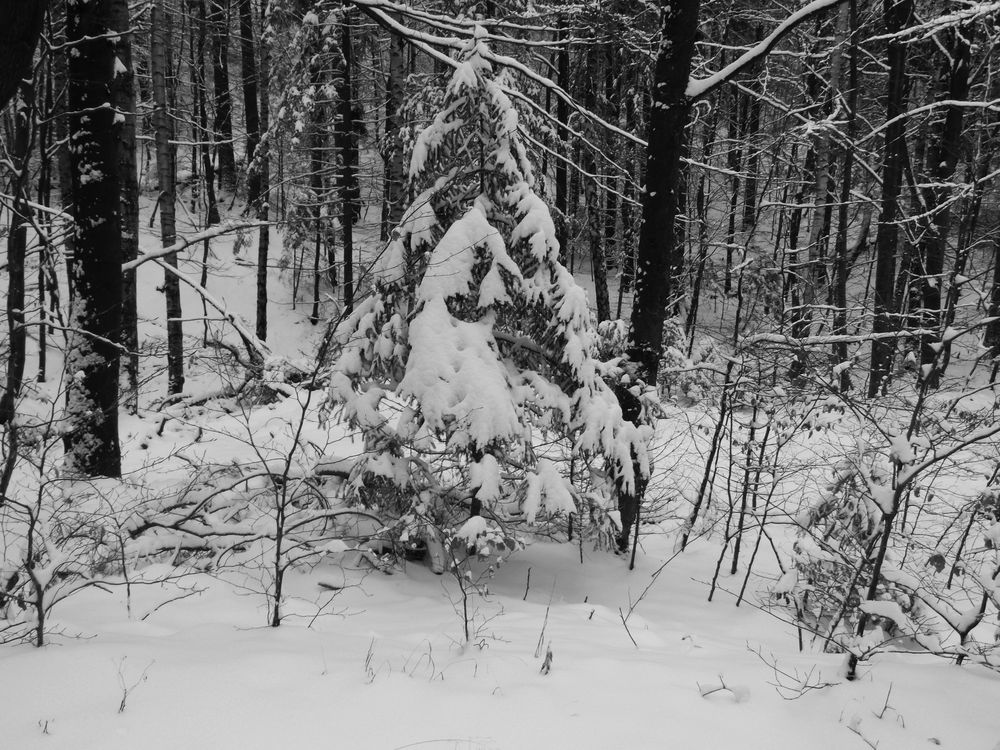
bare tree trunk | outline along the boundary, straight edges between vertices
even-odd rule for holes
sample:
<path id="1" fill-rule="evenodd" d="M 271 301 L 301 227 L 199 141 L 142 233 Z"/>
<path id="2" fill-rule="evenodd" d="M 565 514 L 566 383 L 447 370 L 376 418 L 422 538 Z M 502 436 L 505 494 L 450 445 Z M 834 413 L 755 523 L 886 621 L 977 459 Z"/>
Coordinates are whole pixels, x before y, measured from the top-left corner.
<path id="1" fill-rule="evenodd" d="M 29 58 L 20 70 L 13 71 L 21 86 L 14 100 L 14 134 L 11 155 L 16 172 L 13 181 L 14 197 L 7 241 L 6 267 L 8 280 L 6 306 L 8 334 L 8 346 L 5 389 L 0 399 L 0 424 L 9 425 L 9 450 L 16 451 L 16 428 L 12 423 L 16 413 L 16 402 L 21 390 L 26 360 L 25 295 L 25 263 L 30 209 L 28 204 L 29 166 L 35 113 L 34 106 L 34 89 Z"/>
<path id="2" fill-rule="evenodd" d="M 757 195 L 760 149 L 756 141 L 759 133 L 762 107 L 762 99 L 758 96 L 752 96 L 748 94 L 747 98 L 746 127 L 743 135 L 747 156 L 747 176 L 744 188 L 744 197 L 741 227 L 744 231 L 751 229 L 757 222 Z M 760 42 L 763 36 L 763 29 L 758 25 L 755 32 L 755 42 Z M 756 80 L 758 76 L 754 75 L 749 84 L 751 88 L 757 88 Z"/>
<path id="3" fill-rule="evenodd" d="M 568 202 L 569 183 L 566 160 L 569 156 L 567 152 L 569 140 L 568 124 L 569 114 L 568 104 L 561 96 L 556 103 L 557 134 L 558 144 L 556 150 L 563 158 L 556 159 L 555 168 L 555 206 L 557 215 L 556 232 L 560 248 L 560 262 L 566 263 L 568 248 L 569 207 Z M 569 47 L 564 43 L 559 48 L 557 54 L 557 72 L 559 85 L 568 91 L 569 81 Z M 565 20 L 561 13 L 558 19 L 559 29 L 556 36 L 560 42 L 565 42 L 566 35 L 564 30 Z"/>
<path id="4" fill-rule="evenodd" d="M 157 0 L 152 10 L 151 35 L 151 67 L 154 102 L 154 119 L 159 198 L 160 231 L 162 246 L 167 247 L 175 243 L 176 237 L 175 207 L 176 203 L 176 152 L 171 114 L 168 108 L 168 92 L 167 75 L 172 66 L 170 51 L 171 18 L 165 11 L 165 0 Z M 168 394 L 181 393 L 184 386 L 184 358 L 182 316 L 179 282 L 176 275 L 165 271 L 164 276 L 164 293 L 166 297 L 167 339 Z M 174 253 L 165 257 L 165 263 L 177 267 L 177 257 Z"/>
<path id="5" fill-rule="evenodd" d="M 320 303 L 321 277 L 320 260 L 324 253 L 324 219 L 322 209 L 324 197 L 323 172 L 324 124 L 325 113 L 322 105 L 317 105 L 312 113 L 313 123 L 310 136 L 312 140 L 310 151 L 310 183 L 313 205 L 311 211 L 315 226 L 313 274 L 313 302 L 310 320 L 313 325 L 318 324 L 320 319 Z M 320 81 L 317 75 L 313 84 L 319 86 Z"/>
<path id="6" fill-rule="evenodd" d="M 54 107 L 53 74 L 52 56 L 48 55 L 43 72 L 43 104 L 41 108 L 44 119 L 39 123 L 38 134 L 39 169 L 38 184 L 38 203 L 43 206 L 51 206 L 52 196 L 52 161 L 50 152 L 52 128 L 48 118 L 52 116 Z M 46 237 L 40 238 L 37 281 L 38 285 L 38 301 L 41 320 L 38 331 L 38 362 L 37 381 L 41 383 L 47 380 L 47 370 L 48 304 L 57 300 L 56 295 L 51 295 L 49 300 L 45 299 L 49 286 L 57 290 L 57 286 L 49 277 L 49 268 L 52 258 L 49 245 L 53 223 L 50 217 L 40 217 Z M 51 30 L 51 13 L 47 20 Z"/>
<path id="7" fill-rule="evenodd" d="M 726 260 L 724 272 L 724 290 L 727 295 L 732 293 L 732 277 L 733 255 L 736 238 L 736 218 L 740 187 L 739 171 L 741 166 L 745 110 L 748 105 L 747 99 L 738 88 L 733 87 L 727 137 L 728 142 L 727 167 L 731 174 L 728 221 L 728 227 L 726 235 Z"/>
<path id="8" fill-rule="evenodd" d="M 261 8 L 262 29 L 264 29 L 259 47 L 259 73 L 258 84 L 260 101 L 259 120 L 259 133 L 266 134 L 269 127 L 269 113 L 270 53 L 271 37 L 267 31 L 270 21 L 270 0 L 263 0 Z M 268 301 L 267 282 L 270 235 L 269 227 L 261 226 L 259 233 L 257 268 L 256 335 L 262 341 L 266 340 L 267 332 L 267 305 Z M 259 188 L 257 217 L 259 221 L 266 222 L 269 217 L 270 169 L 269 171 L 270 145 L 262 136 L 250 175 L 256 174 L 259 179 Z"/>
<path id="9" fill-rule="evenodd" d="M 124 262 L 136 259 L 139 249 L 139 189 L 136 165 L 136 105 L 135 84 L 128 0 L 112 0 L 112 22 L 115 30 L 122 32 L 116 43 L 116 57 L 122 65 L 114 79 L 114 104 L 117 115 L 118 160 L 121 183 L 120 216 L 122 257 Z M 134 414 L 138 411 L 139 370 L 137 301 L 135 270 L 123 272 L 122 336 L 120 342 L 127 351 L 123 357 L 124 379 L 122 401 L 129 413 Z"/>
<path id="10" fill-rule="evenodd" d="M 3 0 L 0 4 L 0 110 L 6 107 L 19 88 L 25 69 L 30 69 L 35 48 L 42 29 L 47 0 Z"/>
<path id="11" fill-rule="evenodd" d="M 211 37 L 211 47 L 215 109 L 213 132 L 218 141 L 216 147 L 218 155 L 218 168 L 220 189 L 233 193 L 236 188 L 236 167 L 232 120 L 232 101 L 230 91 L 229 60 L 229 25 L 228 16 L 229 0 L 210 0 L 208 20 Z"/>
<path id="12" fill-rule="evenodd" d="M 709 187 L 707 170 L 701 170 L 696 197 L 697 232 L 699 248 L 698 261 L 692 286 L 691 299 L 685 324 L 685 334 L 688 338 L 687 353 L 689 357 L 693 351 L 700 304 L 700 294 L 709 252 L 708 229 Z M 704 130 L 704 139 L 701 158 L 706 163 L 710 163 L 715 143 L 719 117 L 719 110 L 716 106 L 712 111 Z"/>
<path id="13" fill-rule="evenodd" d="M 117 342 L 121 340 L 122 266 L 119 217 L 120 196 L 117 151 L 112 110 L 102 105 L 112 100 L 115 49 L 111 39 L 112 17 L 110 0 L 90 0 L 86 4 L 75 0 L 67 3 L 69 141 L 74 145 L 69 154 L 75 238 L 70 287 L 74 290 L 70 324 L 74 330 L 66 358 L 67 386 L 66 416 L 70 428 L 65 437 L 68 468 L 88 475 L 121 476 L 121 463 L 118 424 L 119 369 L 120 357 Z"/>
<path id="14" fill-rule="evenodd" d="M 605 179 L 606 187 L 604 194 L 605 201 L 603 238 L 605 262 L 613 267 L 620 267 L 618 222 L 619 214 L 618 188 L 619 180 L 616 174 L 609 173 Z M 608 109 L 608 118 L 610 122 L 617 124 L 620 116 L 619 97 L 620 90 L 616 80 L 617 65 L 613 47 L 609 45 L 605 48 L 604 83 L 604 96 Z M 605 132 L 605 139 L 609 152 L 613 152 L 612 134 Z M 611 317 L 609 300 L 608 318 Z"/>
<path id="15" fill-rule="evenodd" d="M 990 290 L 990 301 L 988 309 L 988 317 L 993 319 L 987 326 L 983 343 L 990 347 L 990 355 L 995 361 L 1000 355 L 1000 236 L 996 236 L 993 242 L 993 275 Z M 995 363 L 991 375 L 991 383 L 995 380 L 997 368 Z"/>
<path id="16" fill-rule="evenodd" d="M 242 65 L 242 83 L 246 137 L 247 195 L 247 212 L 255 210 L 260 193 L 260 174 L 251 167 L 261 136 L 261 125 L 258 104 L 258 84 L 257 57 L 252 6 L 252 0 L 236 0 L 239 4 L 241 57 Z"/>
<path id="17" fill-rule="evenodd" d="M 402 120 L 401 109 L 404 97 L 406 73 L 405 42 L 399 35 L 391 35 L 389 41 L 389 63 L 386 87 L 385 113 L 386 117 L 385 134 L 384 175 L 384 202 L 385 206 L 382 230 L 382 240 L 388 239 L 390 233 L 399 223 L 402 218 L 404 207 L 405 168 L 403 161 L 403 146 L 401 140 L 401 131 L 404 124 Z"/>
<path id="18" fill-rule="evenodd" d="M 353 225 L 360 216 L 360 192 L 357 177 L 358 153 L 356 124 L 354 114 L 355 104 L 353 86 L 353 45 L 350 14 L 345 14 L 341 27 L 341 49 L 343 57 L 343 69 L 340 77 L 337 124 L 335 133 L 340 159 L 339 182 L 342 214 L 341 218 L 343 255 L 343 269 L 342 273 L 344 310 L 350 312 L 353 308 L 354 301 L 353 250 Z"/>
<path id="19" fill-rule="evenodd" d="M 852 176 L 854 161 L 854 138 L 856 129 L 858 90 L 857 46 L 857 20 L 855 0 L 841 7 L 848 11 L 850 34 L 850 52 L 847 135 L 849 144 L 845 148 L 841 181 L 840 202 L 838 209 L 838 229 L 834 257 L 833 302 L 833 334 L 846 336 L 848 323 L 847 306 L 847 289 L 851 265 L 849 256 L 848 239 L 849 210 L 852 186 Z M 835 365 L 846 365 L 848 358 L 847 344 L 843 342 L 833 344 L 832 353 Z M 851 389 L 850 369 L 845 366 L 840 367 L 839 388 L 842 393 Z"/>
<path id="20" fill-rule="evenodd" d="M 923 262 L 921 278 L 921 327 L 929 329 L 940 327 L 942 312 L 942 287 L 944 283 L 944 263 L 947 237 L 951 226 L 951 195 L 953 188 L 949 183 L 955 171 L 960 155 L 965 106 L 948 105 L 932 139 L 927 154 L 927 175 L 933 187 L 923 189 L 924 201 L 933 212 L 932 219 L 923 223 L 920 246 L 920 256 Z M 970 55 L 973 33 L 972 27 L 948 29 L 945 35 L 948 41 L 948 52 L 941 71 L 940 98 L 962 102 L 967 98 L 969 90 Z M 940 379 L 940 362 L 938 358 L 940 336 L 924 336 L 921 340 L 921 377 L 926 379 L 931 388 L 937 387 Z"/>
<path id="21" fill-rule="evenodd" d="M 907 89 L 906 65 L 908 45 L 894 36 L 910 26 L 913 19 L 913 0 L 885 0 L 883 13 L 886 33 L 889 38 L 887 55 L 889 68 L 887 86 L 886 120 L 890 123 L 886 129 L 882 177 L 881 211 L 877 228 L 875 248 L 876 260 L 874 288 L 875 312 L 873 330 L 875 334 L 887 333 L 898 328 L 895 281 L 898 229 L 896 222 L 899 212 L 899 197 L 901 192 L 905 151 L 905 122 L 900 116 L 906 107 Z M 895 345 L 892 341 L 875 338 L 872 343 L 871 368 L 868 385 L 868 397 L 875 397 L 884 387 L 890 374 Z"/>
<path id="22" fill-rule="evenodd" d="M 814 203 L 810 219 L 810 228 L 807 247 L 808 259 L 808 270 L 804 279 L 802 299 L 802 335 L 808 335 L 815 306 L 823 297 L 823 292 L 828 288 L 825 261 L 825 239 L 829 233 L 829 219 L 833 194 L 831 188 L 831 173 L 833 169 L 832 137 L 826 129 L 820 131 L 814 148 L 815 154 L 816 173 L 814 189 Z M 837 21 L 833 45 L 830 52 L 829 87 L 825 97 L 824 111 L 829 115 L 832 111 L 838 95 L 843 62 L 843 49 L 848 28 L 849 16 L 847 5 L 842 4 Z"/>
<path id="23" fill-rule="evenodd" d="M 595 176 L 582 177 L 584 181 L 584 198 L 586 205 L 586 224 L 592 275 L 594 286 L 598 321 L 610 320 L 610 301 L 607 282 L 607 273 L 605 249 L 602 241 L 601 200 Z M 597 73 L 596 54 L 587 54 L 584 101 L 586 109 L 596 111 L 598 78 Z M 597 170 L 592 148 L 588 145 L 581 144 L 583 157 L 582 168 L 589 175 L 596 175 Z"/>
<path id="24" fill-rule="evenodd" d="M 659 5 L 662 40 L 655 60 L 647 142 L 646 185 L 643 195 L 643 221 L 640 231 L 637 265 L 636 289 L 631 318 L 630 359 L 638 365 L 640 378 L 647 383 L 656 384 L 662 348 L 662 332 L 669 301 L 677 283 L 679 249 L 675 245 L 675 225 L 679 208 L 679 189 L 685 133 L 692 103 L 686 94 L 698 24 L 699 0 L 660 1 Z M 619 547 L 628 546 L 630 529 L 625 524 L 637 518 L 644 487 L 637 479 L 635 488 L 619 487 L 618 504 L 622 519 L 622 530 L 619 540 Z M 620 388 L 619 399 L 626 419 L 638 421 L 639 409 L 626 396 L 628 388 Z"/>

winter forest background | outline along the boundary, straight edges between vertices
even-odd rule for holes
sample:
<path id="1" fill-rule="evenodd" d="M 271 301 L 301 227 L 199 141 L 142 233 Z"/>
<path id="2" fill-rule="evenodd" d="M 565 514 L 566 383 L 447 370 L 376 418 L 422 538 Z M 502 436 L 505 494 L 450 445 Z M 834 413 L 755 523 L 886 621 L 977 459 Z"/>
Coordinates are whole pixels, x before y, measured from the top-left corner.
<path id="1" fill-rule="evenodd" d="M 997 420 L 1000 318 L 1000 2 L 814 0 L 805 5 L 729 0 L 588 3 L 425 0 L 0 0 L 0 46 L 3 391 L 0 397 L 0 745 L 14 747 L 356 747 L 1000 748 L 1000 424 Z"/>

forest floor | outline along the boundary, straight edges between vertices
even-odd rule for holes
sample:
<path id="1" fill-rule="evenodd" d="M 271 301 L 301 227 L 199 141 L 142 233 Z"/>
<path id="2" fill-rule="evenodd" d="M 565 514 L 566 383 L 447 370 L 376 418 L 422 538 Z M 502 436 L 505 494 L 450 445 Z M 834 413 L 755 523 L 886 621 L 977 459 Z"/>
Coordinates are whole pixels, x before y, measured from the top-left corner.
<path id="1" fill-rule="evenodd" d="M 292 580 L 288 620 L 278 629 L 265 627 L 266 606 L 253 580 L 192 574 L 171 585 L 134 583 L 128 608 L 123 586 L 107 592 L 91 589 L 60 605 L 50 645 L 40 650 L 24 645 L 0 649 L 0 734 L 5 748 L 126 749 L 322 747 L 499 749 L 554 748 L 756 748 L 771 750 L 842 748 L 993 750 L 1000 745 L 997 676 L 973 667 L 961 668 L 929 656 L 884 655 L 864 666 L 858 680 L 849 684 L 840 677 L 843 656 L 798 650 L 795 628 L 749 605 L 736 608 L 730 595 L 708 604 L 704 578 L 713 565 L 714 545 L 698 545 L 669 563 L 640 602 L 639 596 L 671 552 L 668 535 L 648 535 L 634 571 L 608 553 L 568 546 L 537 541 L 500 568 L 486 597 L 472 598 L 472 641 L 464 647 L 457 582 L 412 563 L 390 575 L 327 564 Z M 552 654 L 550 673 L 540 673 L 547 648 Z M 169 604 L 184 589 L 194 594 Z"/>
<path id="2" fill-rule="evenodd" d="M 501 749 L 560 748 L 795 749 L 844 748 L 990 750 L 1000 749 L 999 677 L 994 673 L 925 655 L 882 654 L 863 664 L 856 682 L 842 679 L 843 655 L 825 653 L 777 610 L 767 610 L 767 582 L 777 574 L 761 561 L 740 607 L 734 603 L 744 575 L 722 575 L 713 603 L 706 600 L 720 542 L 707 534 L 676 556 L 676 521 L 667 513 L 644 528 L 635 570 L 607 551 L 531 537 L 468 602 L 468 643 L 460 587 L 452 575 L 436 576 L 421 562 L 379 571 L 352 554 L 332 555 L 318 566 L 290 574 L 284 624 L 268 628 L 265 569 L 177 574 L 165 566 L 148 568 L 130 581 L 79 592 L 54 608 L 48 646 L 8 645 L 0 649 L 0 748 L 126 749 L 407 748 Z M 295 403 L 271 405 L 254 414 L 220 416 L 208 409 L 177 419 L 154 408 L 163 391 L 162 357 L 149 357 L 139 415 L 122 421 L 126 472 L 159 476 L 162 483 L 200 463 L 266 461 L 269 442 L 296 418 Z M 325 326 L 310 324 L 308 301 L 291 302 L 290 271 L 273 271 L 270 340 L 276 354 L 308 361 Z M 208 287 L 234 312 L 253 321 L 255 243 L 234 254 L 232 237 L 214 241 Z M 689 474 L 697 475 L 704 410 L 691 410 L 661 424 L 660 472 L 689 460 Z M 165 338 L 160 270 L 148 263 L 139 274 L 142 338 L 155 351 Z M 226 373 L 196 352 L 189 363 L 188 395 L 216 389 Z M 197 295 L 184 290 L 185 315 L 201 315 Z M 310 426 L 309 439 L 335 446 L 338 439 Z M 200 247 L 180 267 L 197 278 Z M 194 337 L 202 324 L 193 321 L 187 331 Z M 157 246 L 152 229 L 143 244 Z M 659 489 L 684 494 L 683 486 Z"/>

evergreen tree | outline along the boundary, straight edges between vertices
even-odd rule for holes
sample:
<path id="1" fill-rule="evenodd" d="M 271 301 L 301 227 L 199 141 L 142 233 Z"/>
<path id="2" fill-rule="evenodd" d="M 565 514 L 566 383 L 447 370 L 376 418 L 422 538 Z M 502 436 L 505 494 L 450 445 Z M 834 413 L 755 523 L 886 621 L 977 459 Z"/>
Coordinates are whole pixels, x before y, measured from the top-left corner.
<path id="1" fill-rule="evenodd" d="M 456 521 L 445 500 L 467 498 L 473 514 L 458 535 L 467 539 L 496 539 L 491 524 L 478 514 L 485 505 L 493 515 L 514 509 L 518 500 L 529 522 L 541 510 L 574 512 L 578 496 L 554 461 L 541 455 L 540 437 L 564 436 L 575 454 L 602 458 L 620 490 L 631 491 L 636 481 L 635 466 L 647 474 L 646 430 L 623 419 L 617 396 L 604 379 L 625 377 L 620 369 L 595 359 L 596 330 L 584 291 L 559 261 L 559 245 L 550 211 L 535 192 L 532 171 L 518 132 L 518 116 L 485 57 L 484 33 L 480 28 L 461 52 L 440 113 L 417 137 L 408 173 L 416 194 L 374 270 L 374 291 L 336 331 L 340 352 L 331 370 L 330 402 L 364 437 L 367 454 L 357 473 L 362 500 L 431 533 Z M 422 451 L 429 448 L 444 455 L 430 471 Z"/>

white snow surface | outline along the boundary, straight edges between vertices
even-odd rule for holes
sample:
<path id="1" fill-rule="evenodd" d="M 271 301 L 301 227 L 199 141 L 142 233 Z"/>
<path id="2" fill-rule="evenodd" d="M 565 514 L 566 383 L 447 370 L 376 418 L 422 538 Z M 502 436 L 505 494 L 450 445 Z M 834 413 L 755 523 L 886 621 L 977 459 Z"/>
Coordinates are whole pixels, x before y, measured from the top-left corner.
<path id="1" fill-rule="evenodd" d="M 159 607 L 182 592 L 173 587 L 134 585 L 129 613 L 124 587 L 78 594 L 58 609 L 58 635 L 46 649 L 10 645 L 0 650 L 0 730 L 5 748 L 87 750 L 173 750 L 178 747 L 252 750 L 278 747 L 437 748 L 725 748 L 785 750 L 865 747 L 851 726 L 884 750 L 930 747 L 991 750 L 1000 736 L 1000 717 L 995 710 L 996 678 L 975 668 L 960 668 L 934 659 L 884 655 L 853 684 L 839 680 L 842 656 L 797 652 L 794 629 L 758 611 L 723 598 L 707 605 L 701 579 L 715 552 L 701 547 L 671 562 L 622 627 L 621 617 L 671 550 L 663 539 L 650 538 L 631 573 L 621 559 L 585 548 L 582 563 L 574 546 L 536 542 L 499 569 L 488 598 L 473 597 L 474 639 L 464 647 L 454 607 L 458 584 L 415 563 L 391 576 L 328 563 L 291 580 L 290 620 L 279 629 L 264 628 L 265 608 L 251 581 L 228 582 L 199 574 L 185 578 L 179 585 L 201 593 Z M 816 670 L 814 676 L 840 684 L 788 702 L 771 686 L 776 674 L 751 648 L 786 672 Z M 551 673 L 542 676 L 536 648 L 542 627 L 553 654 Z M 735 690 L 701 695 L 721 682 Z M 891 687 L 890 710 L 876 718 Z M 318 585 L 348 585 L 337 594 Z"/>

